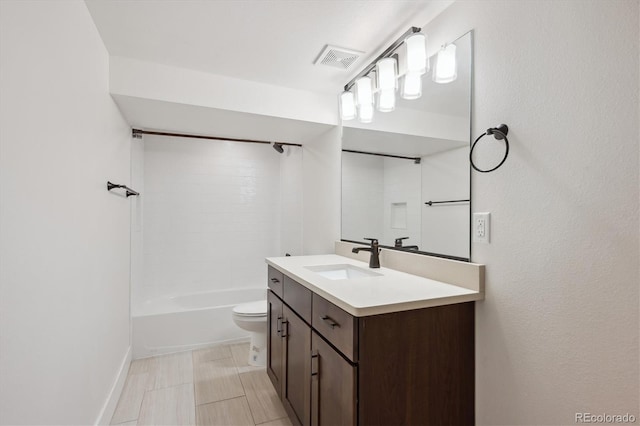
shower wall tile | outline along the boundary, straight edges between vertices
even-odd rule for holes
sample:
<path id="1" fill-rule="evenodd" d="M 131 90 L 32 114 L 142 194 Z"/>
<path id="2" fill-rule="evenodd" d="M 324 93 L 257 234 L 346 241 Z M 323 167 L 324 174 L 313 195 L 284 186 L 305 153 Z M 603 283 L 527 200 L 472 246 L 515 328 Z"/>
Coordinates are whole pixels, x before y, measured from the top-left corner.
<path id="1" fill-rule="evenodd" d="M 138 261 L 143 271 L 143 282 L 134 283 L 138 301 L 166 295 L 233 288 L 265 286 L 265 257 L 302 253 L 302 149 L 289 147 L 282 156 L 266 145 L 217 142 L 145 136 L 144 151 L 144 167 L 143 254 Z"/>
<path id="2" fill-rule="evenodd" d="M 383 241 L 390 245 L 396 238 L 405 237 L 410 237 L 404 241 L 403 245 L 421 245 L 421 214 L 423 207 L 421 200 L 421 165 L 404 159 L 384 158 L 384 218 Z M 406 219 L 403 226 L 396 228 L 392 220 L 393 203 L 404 204 Z"/>

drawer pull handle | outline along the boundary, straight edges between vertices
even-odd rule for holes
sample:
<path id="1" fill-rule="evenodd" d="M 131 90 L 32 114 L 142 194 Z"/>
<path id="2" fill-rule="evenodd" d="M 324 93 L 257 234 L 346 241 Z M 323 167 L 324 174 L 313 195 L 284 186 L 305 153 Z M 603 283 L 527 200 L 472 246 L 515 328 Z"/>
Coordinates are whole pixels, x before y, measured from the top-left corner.
<path id="1" fill-rule="evenodd" d="M 279 279 L 275 278 L 271 278 L 271 281 L 274 283 L 279 283 L 280 281 Z"/>
<path id="2" fill-rule="evenodd" d="M 338 327 L 339 329 L 340 325 L 337 322 L 330 317 L 326 315 L 320 317 L 324 321 L 333 329 L 336 327 Z"/>
<path id="3" fill-rule="evenodd" d="M 288 337 L 288 320 L 287 322 L 286 320 L 281 322 L 281 328 L 282 326 L 281 333 L 281 337 L 284 338 Z"/>

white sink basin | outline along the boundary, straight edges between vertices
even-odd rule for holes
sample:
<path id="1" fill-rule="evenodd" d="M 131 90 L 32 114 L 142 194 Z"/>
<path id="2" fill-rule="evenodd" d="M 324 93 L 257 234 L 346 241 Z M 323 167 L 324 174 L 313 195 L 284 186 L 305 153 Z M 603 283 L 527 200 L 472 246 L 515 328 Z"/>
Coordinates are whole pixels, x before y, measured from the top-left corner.
<path id="1" fill-rule="evenodd" d="M 382 274 L 347 264 L 336 264 L 332 265 L 305 266 L 305 268 L 325 278 L 332 280 L 347 280 L 367 277 L 382 276 Z"/>

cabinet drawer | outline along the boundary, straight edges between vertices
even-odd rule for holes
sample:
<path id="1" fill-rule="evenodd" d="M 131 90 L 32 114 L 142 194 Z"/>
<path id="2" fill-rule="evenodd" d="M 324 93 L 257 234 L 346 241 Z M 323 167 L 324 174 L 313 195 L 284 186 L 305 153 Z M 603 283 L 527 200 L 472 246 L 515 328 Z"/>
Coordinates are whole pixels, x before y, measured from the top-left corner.
<path id="1" fill-rule="evenodd" d="M 357 325 L 356 318 L 330 302 L 313 293 L 312 325 L 319 333 L 346 356 L 350 360 L 356 362 L 358 359 L 357 334 Z"/>
<path id="2" fill-rule="evenodd" d="M 283 283 L 284 279 L 283 273 L 272 267 L 268 265 L 268 286 L 278 297 L 283 298 Z"/>
<path id="3" fill-rule="evenodd" d="M 312 292 L 297 282 L 285 275 L 284 278 L 283 301 L 287 304 L 305 321 L 311 325 L 312 296 Z"/>

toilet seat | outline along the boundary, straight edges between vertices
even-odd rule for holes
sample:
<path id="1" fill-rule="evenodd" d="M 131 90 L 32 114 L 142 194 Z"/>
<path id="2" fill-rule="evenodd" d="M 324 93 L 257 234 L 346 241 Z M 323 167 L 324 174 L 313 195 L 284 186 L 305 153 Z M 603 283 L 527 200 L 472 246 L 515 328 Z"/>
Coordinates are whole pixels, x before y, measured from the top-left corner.
<path id="1" fill-rule="evenodd" d="M 233 314 L 238 316 L 247 317 L 259 317 L 267 315 L 267 300 L 258 301 L 246 303 L 235 306 L 232 310 Z"/>

